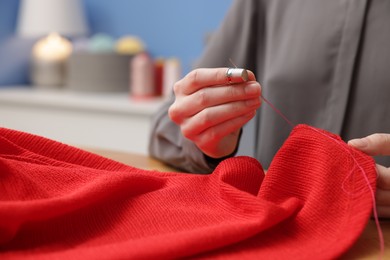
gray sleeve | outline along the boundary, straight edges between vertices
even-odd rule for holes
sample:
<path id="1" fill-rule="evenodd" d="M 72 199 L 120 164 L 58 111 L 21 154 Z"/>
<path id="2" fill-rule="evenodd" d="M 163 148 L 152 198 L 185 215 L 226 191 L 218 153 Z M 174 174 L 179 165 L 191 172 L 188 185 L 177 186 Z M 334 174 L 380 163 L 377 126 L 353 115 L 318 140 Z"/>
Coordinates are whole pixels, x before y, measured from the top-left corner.
<path id="1" fill-rule="evenodd" d="M 229 61 L 230 58 L 238 65 L 253 70 L 255 53 L 249 52 L 256 49 L 250 46 L 256 43 L 254 41 L 256 32 L 256 28 L 253 23 L 255 22 L 254 15 L 257 12 L 255 6 L 258 1 L 240 0 L 235 0 L 218 31 L 213 35 L 196 67 L 210 67 L 232 66 Z M 183 171 L 197 173 L 209 173 L 218 165 L 219 160 L 207 160 L 205 155 L 201 152 L 193 142 L 187 139 L 182 135 L 179 127 L 169 119 L 168 112 L 169 106 L 175 101 L 173 96 L 154 116 L 152 123 L 152 127 L 149 145 L 149 152 L 151 156 Z"/>

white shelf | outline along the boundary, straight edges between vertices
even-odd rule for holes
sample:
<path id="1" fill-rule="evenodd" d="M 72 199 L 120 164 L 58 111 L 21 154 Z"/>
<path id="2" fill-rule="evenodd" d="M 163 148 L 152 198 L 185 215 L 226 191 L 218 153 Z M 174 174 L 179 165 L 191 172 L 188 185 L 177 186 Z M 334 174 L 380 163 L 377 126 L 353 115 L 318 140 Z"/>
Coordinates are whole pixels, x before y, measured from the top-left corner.
<path id="1" fill-rule="evenodd" d="M 87 110 L 99 112 L 132 114 L 147 115 L 152 115 L 164 101 L 160 98 L 153 98 L 141 100 L 136 100 L 129 97 L 128 93 L 94 93 L 76 92 L 63 89 L 50 89 L 16 86 L 17 87 L 0 88 L 0 103 L 4 103 L 16 105 L 33 106 L 41 107 L 83 110 Z"/>
<path id="2" fill-rule="evenodd" d="M 156 98 L 141 100 L 132 100 L 127 93 L 83 93 L 59 89 L 47 89 L 18 86 L 16 87 L 0 88 L 0 126 L 28 132 L 73 145 L 85 147 L 111 149 L 116 150 L 147 154 L 147 148 L 150 130 L 151 117 L 160 107 L 163 103 L 162 98 Z"/>

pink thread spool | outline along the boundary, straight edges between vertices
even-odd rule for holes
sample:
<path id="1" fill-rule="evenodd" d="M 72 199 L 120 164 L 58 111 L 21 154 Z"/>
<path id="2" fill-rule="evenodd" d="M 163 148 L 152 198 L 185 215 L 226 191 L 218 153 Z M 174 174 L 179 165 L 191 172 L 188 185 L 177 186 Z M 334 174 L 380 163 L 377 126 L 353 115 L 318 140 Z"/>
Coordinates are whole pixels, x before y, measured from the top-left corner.
<path id="1" fill-rule="evenodd" d="M 130 65 L 130 93 L 131 97 L 136 98 L 148 98 L 156 96 L 155 80 L 154 73 L 154 63 L 151 57 L 146 53 L 140 53 L 133 58 Z"/>

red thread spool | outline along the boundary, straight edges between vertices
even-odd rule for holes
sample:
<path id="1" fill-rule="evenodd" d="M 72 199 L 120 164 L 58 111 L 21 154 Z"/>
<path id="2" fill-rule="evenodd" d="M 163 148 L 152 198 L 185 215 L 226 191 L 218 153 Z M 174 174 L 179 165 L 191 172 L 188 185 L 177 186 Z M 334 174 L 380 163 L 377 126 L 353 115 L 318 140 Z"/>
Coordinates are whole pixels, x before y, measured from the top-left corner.
<path id="1" fill-rule="evenodd" d="M 155 88 L 155 93 L 157 96 L 161 96 L 163 92 L 163 87 L 164 69 L 165 71 L 164 64 L 164 60 L 163 58 L 159 58 L 155 60 L 154 67 Z"/>

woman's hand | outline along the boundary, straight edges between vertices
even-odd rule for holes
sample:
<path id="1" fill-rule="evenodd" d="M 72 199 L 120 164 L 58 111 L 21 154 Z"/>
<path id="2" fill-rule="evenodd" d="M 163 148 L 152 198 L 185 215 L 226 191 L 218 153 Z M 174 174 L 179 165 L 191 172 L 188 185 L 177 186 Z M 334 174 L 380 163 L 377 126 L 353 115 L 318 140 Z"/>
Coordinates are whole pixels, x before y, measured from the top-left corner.
<path id="1" fill-rule="evenodd" d="M 390 156 L 390 134 L 374 134 L 364 138 L 351 140 L 348 144 L 372 156 L 377 155 L 383 155 Z M 390 217 L 390 169 L 380 165 L 377 165 L 377 170 L 378 176 L 377 185 L 376 200 L 378 215 L 381 217 Z"/>
<path id="2" fill-rule="evenodd" d="M 229 84 L 226 76 L 227 68 L 209 68 L 207 69 L 197 69 L 192 71 L 174 85 L 175 102 L 171 106 L 168 113 L 172 121 L 179 125 L 184 136 L 194 142 L 203 153 L 213 158 L 220 158 L 229 155 L 236 149 L 241 127 L 255 116 L 256 110 L 260 107 L 261 86 L 256 80 L 254 74 L 248 70 L 248 81 L 237 84 Z"/>

